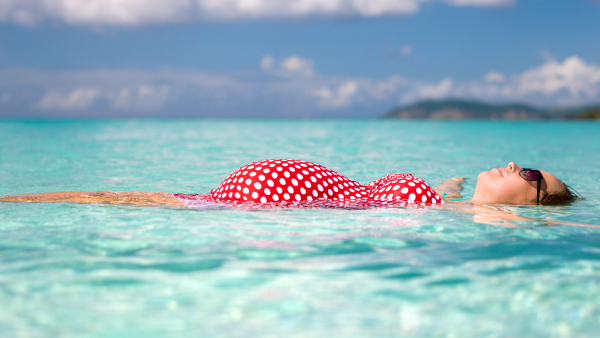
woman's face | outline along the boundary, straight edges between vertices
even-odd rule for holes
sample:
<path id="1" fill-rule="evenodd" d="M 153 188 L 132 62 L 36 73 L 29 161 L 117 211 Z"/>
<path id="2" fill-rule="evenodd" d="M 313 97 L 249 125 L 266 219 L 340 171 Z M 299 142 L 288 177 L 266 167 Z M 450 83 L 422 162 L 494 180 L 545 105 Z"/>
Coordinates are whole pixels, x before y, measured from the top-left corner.
<path id="1" fill-rule="evenodd" d="M 510 162 L 506 168 L 496 168 L 479 174 L 474 195 L 472 201 L 478 203 L 500 203 L 523 204 L 536 204 L 537 188 L 537 181 L 528 181 L 523 179 L 518 173 L 523 169 L 513 162 Z M 540 195 L 540 201 L 549 194 L 561 192 L 562 186 L 560 181 L 553 175 L 545 171 L 541 170 L 544 178 L 541 182 Z"/>

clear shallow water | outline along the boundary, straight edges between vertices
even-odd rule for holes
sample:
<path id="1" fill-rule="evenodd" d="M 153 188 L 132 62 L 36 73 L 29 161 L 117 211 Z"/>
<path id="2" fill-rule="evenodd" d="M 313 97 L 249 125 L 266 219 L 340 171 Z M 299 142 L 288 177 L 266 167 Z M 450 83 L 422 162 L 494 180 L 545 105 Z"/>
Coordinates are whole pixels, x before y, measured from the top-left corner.
<path id="1" fill-rule="evenodd" d="M 196 336 L 227 337 L 323 337 L 423 336 L 456 337 L 594 337 L 600 326 L 600 229 L 564 226 L 545 227 L 533 222 L 520 223 L 518 229 L 476 224 L 469 215 L 437 210 L 388 209 L 355 211 L 331 210 L 187 210 L 100 205 L 0 203 L 0 337 L 177 337 Z M 519 207 L 523 215 L 600 225 L 600 123 L 529 122 L 520 123 L 460 122 L 418 122 L 371 120 L 323 121 L 279 120 L 94 120 L 38 122 L 0 121 L 0 195 L 51 191 L 132 190 L 204 193 L 217 186 L 225 176 L 247 162 L 268 158 L 291 158 L 314 161 L 364 183 L 394 172 L 409 172 L 435 185 L 452 176 L 468 177 L 464 195 L 472 195 L 478 172 L 514 162 L 551 171 L 588 198 L 565 207 Z"/>

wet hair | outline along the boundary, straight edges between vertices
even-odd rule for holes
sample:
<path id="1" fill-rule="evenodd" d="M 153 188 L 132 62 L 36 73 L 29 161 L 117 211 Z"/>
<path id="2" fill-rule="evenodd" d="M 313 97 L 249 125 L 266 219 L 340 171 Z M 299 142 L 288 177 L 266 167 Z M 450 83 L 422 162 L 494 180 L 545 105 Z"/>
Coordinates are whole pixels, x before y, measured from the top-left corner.
<path id="1" fill-rule="evenodd" d="M 561 187 L 560 192 L 545 195 L 540 201 L 540 204 L 545 205 L 564 205 L 569 204 L 574 201 L 578 199 L 583 198 L 577 191 L 563 182 L 559 180 Z"/>

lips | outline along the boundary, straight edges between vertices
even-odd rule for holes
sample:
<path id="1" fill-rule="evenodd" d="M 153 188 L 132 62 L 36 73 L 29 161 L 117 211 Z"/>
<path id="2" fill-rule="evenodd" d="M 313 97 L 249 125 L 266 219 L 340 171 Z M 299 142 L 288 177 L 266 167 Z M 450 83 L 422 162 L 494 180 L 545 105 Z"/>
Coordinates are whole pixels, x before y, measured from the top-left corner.
<path id="1" fill-rule="evenodd" d="M 504 176 L 504 175 L 501 169 L 500 168 L 496 168 L 496 169 L 500 174 L 503 178 Z"/>

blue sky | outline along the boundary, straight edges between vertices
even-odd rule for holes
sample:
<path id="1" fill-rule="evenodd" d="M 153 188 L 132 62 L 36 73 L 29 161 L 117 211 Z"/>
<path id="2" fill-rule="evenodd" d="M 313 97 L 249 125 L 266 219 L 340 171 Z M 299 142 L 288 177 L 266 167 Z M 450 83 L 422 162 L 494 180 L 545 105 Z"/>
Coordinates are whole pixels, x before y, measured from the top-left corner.
<path id="1" fill-rule="evenodd" d="M 222 117 L 376 117 L 393 107 L 425 99 L 455 97 L 494 102 L 522 102 L 541 107 L 556 106 L 582 106 L 600 103 L 600 1 L 586 0 L 294 0 L 78 0 L 0 0 L 0 116 L 199 116 Z"/>

